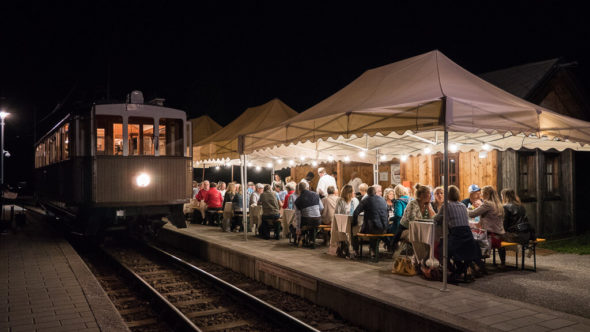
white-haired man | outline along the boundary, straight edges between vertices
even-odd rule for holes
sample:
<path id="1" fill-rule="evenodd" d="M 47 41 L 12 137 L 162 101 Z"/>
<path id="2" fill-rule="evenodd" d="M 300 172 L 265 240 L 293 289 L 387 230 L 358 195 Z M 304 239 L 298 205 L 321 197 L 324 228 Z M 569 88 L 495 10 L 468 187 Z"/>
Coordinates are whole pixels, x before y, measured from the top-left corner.
<path id="1" fill-rule="evenodd" d="M 318 174 L 320 177 L 319 182 L 318 180 L 317 190 L 316 190 L 320 198 L 327 197 L 328 193 L 327 188 L 330 186 L 334 186 L 332 187 L 337 188 L 337 185 L 335 180 L 333 176 L 329 175 L 323 167 L 319 167 L 321 168 L 318 168 Z"/>

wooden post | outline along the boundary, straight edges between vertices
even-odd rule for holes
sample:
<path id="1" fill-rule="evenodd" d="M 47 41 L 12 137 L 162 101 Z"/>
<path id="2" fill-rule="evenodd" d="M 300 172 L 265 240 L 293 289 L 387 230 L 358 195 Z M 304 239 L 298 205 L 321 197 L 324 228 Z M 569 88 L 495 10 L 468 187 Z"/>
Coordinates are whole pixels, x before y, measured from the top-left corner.
<path id="1" fill-rule="evenodd" d="M 336 182 L 337 180 L 337 185 L 340 187 L 339 190 L 344 186 L 343 179 L 343 166 L 341 161 L 337 161 L 336 169 L 337 173 L 337 177 Z"/>

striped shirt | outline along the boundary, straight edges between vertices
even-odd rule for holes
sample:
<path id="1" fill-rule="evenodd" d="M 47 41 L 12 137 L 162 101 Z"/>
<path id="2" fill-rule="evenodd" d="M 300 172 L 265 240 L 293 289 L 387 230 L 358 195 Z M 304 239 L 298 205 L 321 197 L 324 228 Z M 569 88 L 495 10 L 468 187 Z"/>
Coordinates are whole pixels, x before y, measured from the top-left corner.
<path id="1" fill-rule="evenodd" d="M 452 228 L 460 226 L 465 226 L 469 227 L 469 220 L 467 212 L 467 209 L 463 203 L 459 202 L 452 201 L 448 201 L 448 209 L 449 207 L 448 217 L 449 219 L 447 224 L 449 228 Z M 444 216 L 444 204 L 438 213 L 434 218 L 434 221 L 438 224 L 442 223 Z"/>

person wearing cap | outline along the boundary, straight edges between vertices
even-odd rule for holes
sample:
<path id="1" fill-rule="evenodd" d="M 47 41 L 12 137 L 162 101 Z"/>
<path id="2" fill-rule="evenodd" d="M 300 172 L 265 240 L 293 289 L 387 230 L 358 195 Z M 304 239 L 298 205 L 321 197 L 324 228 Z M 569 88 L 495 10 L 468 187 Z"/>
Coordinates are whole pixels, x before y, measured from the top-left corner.
<path id="1" fill-rule="evenodd" d="M 327 188 L 331 186 L 332 186 L 337 189 L 337 185 L 335 179 L 331 175 L 327 174 L 325 168 L 321 167 L 318 168 L 318 173 L 320 177 L 320 178 L 317 185 L 317 189 L 316 191 L 320 197 L 321 198 L 327 197 L 328 193 Z"/>
<path id="2" fill-rule="evenodd" d="M 477 184 L 473 184 L 468 187 L 469 197 L 461 201 L 464 205 L 468 208 L 472 207 L 475 208 L 479 207 L 483 202 L 482 198 L 481 197 L 481 189 Z"/>
<path id="3" fill-rule="evenodd" d="M 260 183 L 257 183 L 255 186 L 255 191 L 250 195 L 249 206 L 258 205 L 258 201 L 260 197 L 264 190 L 264 185 Z"/>

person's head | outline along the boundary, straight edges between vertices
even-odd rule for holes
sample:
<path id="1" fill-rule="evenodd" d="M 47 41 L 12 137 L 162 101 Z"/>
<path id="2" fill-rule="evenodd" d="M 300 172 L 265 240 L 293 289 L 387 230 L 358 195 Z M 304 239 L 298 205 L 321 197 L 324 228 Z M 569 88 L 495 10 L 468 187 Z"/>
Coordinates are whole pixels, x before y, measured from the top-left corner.
<path id="1" fill-rule="evenodd" d="M 395 197 L 394 189 L 390 188 L 386 188 L 384 191 L 383 196 L 386 201 L 392 201 L 396 198 Z"/>
<path id="2" fill-rule="evenodd" d="M 358 173 L 355 171 L 354 170 L 351 174 L 351 178 L 352 180 L 358 177 Z"/>
<path id="3" fill-rule="evenodd" d="M 402 197 L 403 196 L 407 196 L 408 194 L 408 188 L 407 188 L 401 184 L 399 184 L 393 189 L 395 196 L 395 198 L 398 199 Z"/>
<path id="4" fill-rule="evenodd" d="M 359 185 L 359 191 L 363 196 L 367 193 L 368 187 L 369 186 L 365 183 L 363 183 Z"/>
<path id="5" fill-rule="evenodd" d="M 335 187 L 333 186 L 328 186 L 327 191 L 328 195 L 334 195 L 337 191 Z"/>
<path id="6" fill-rule="evenodd" d="M 263 191 L 266 192 L 271 192 L 271 185 L 269 184 L 265 184 L 263 187 Z"/>
<path id="7" fill-rule="evenodd" d="M 235 191 L 233 192 L 238 193 L 240 191 L 241 185 L 239 183 L 235 183 Z"/>
<path id="8" fill-rule="evenodd" d="M 253 189 L 255 189 L 255 184 L 252 182 L 248 182 L 248 188 Z"/>
<path id="9" fill-rule="evenodd" d="M 236 184 L 232 182 L 231 181 L 228 185 L 227 190 L 227 192 L 232 193 L 232 194 L 236 192 Z"/>
<path id="10" fill-rule="evenodd" d="M 481 189 L 477 184 L 473 184 L 468 187 L 469 197 L 469 198 L 472 203 L 476 201 L 481 199 Z"/>
<path id="11" fill-rule="evenodd" d="M 506 188 L 501 191 L 501 198 L 503 203 L 506 204 L 510 203 L 511 204 L 515 204 L 520 205 L 521 203 L 520 199 L 513 188 Z"/>
<path id="12" fill-rule="evenodd" d="M 220 181 L 219 183 L 218 181 L 218 186 L 219 190 L 225 190 L 226 188 L 226 183 L 222 181 Z"/>
<path id="13" fill-rule="evenodd" d="M 350 202 L 352 199 L 354 195 L 353 188 L 352 186 L 347 184 L 348 185 L 343 186 L 340 197 L 344 199 L 346 202 Z"/>
<path id="14" fill-rule="evenodd" d="M 287 176 L 285 179 L 285 183 L 292 182 L 292 180 L 291 176 Z"/>
<path id="15" fill-rule="evenodd" d="M 305 182 L 300 182 L 297 187 L 298 194 L 302 194 L 301 193 L 309 188 L 308 184 Z"/>
<path id="16" fill-rule="evenodd" d="M 503 215 L 504 210 L 497 192 L 492 186 L 484 186 L 481 191 L 482 191 L 482 196 L 484 200 L 484 201 L 488 201 L 494 206 L 496 211 L 498 215 Z"/>
<path id="17" fill-rule="evenodd" d="M 375 187 L 372 186 L 367 189 L 367 195 L 370 196 L 375 196 L 376 192 L 376 191 Z"/>
<path id="18" fill-rule="evenodd" d="M 279 174 L 275 173 L 274 176 L 274 180 L 277 181 L 281 181 L 281 178 Z"/>
<path id="19" fill-rule="evenodd" d="M 319 176 L 321 177 L 326 174 L 326 171 L 324 167 L 319 167 L 317 171 Z"/>
<path id="20" fill-rule="evenodd" d="M 459 188 L 453 185 L 450 185 L 448 188 L 448 200 L 454 202 L 458 202 L 460 199 L 460 193 Z M 435 194 L 435 198 L 436 200 L 436 196 Z"/>
<path id="21" fill-rule="evenodd" d="M 305 177 L 306 180 L 311 181 L 314 177 L 315 176 L 313 172 L 311 172 L 311 171 L 307 173 Z"/>
<path id="22" fill-rule="evenodd" d="M 198 187 L 198 183 L 196 181 L 192 181 L 192 186 L 193 188 L 197 188 Z"/>
<path id="23" fill-rule="evenodd" d="M 217 188 L 217 183 L 215 182 L 211 182 L 210 184 L 210 188 Z"/>
<path id="24" fill-rule="evenodd" d="M 209 190 L 210 186 L 210 182 L 208 180 L 204 180 L 206 181 L 203 181 L 203 189 L 205 190 Z"/>
<path id="25" fill-rule="evenodd" d="M 431 195 L 430 187 L 422 185 L 418 183 L 414 186 L 415 192 L 415 197 L 420 203 L 429 202 L 430 202 L 430 193 Z"/>
<path id="26" fill-rule="evenodd" d="M 262 193 L 264 190 L 264 185 L 260 183 L 257 183 L 255 187 L 255 188 L 258 193 Z"/>
<path id="27" fill-rule="evenodd" d="M 440 186 L 438 187 L 436 187 L 433 192 L 434 196 L 434 201 L 439 204 L 444 202 L 444 188 Z"/>
<path id="28" fill-rule="evenodd" d="M 274 186 L 274 190 L 277 192 L 279 192 L 283 190 L 283 186 L 282 183 L 275 183 Z"/>
<path id="29" fill-rule="evenodd" d="M 382 196 L 382 186 L 378 184 L 375 184 L 371 187 L 375 188 L 375 194 L 378 196 Z"/>
<path id="30" fill-rule="evenodd" d="M 288 191 L 294 191 L 296 186 L 297 185 L 293 182 L 288 182 L 286 185 L 287 192 Z"/>

